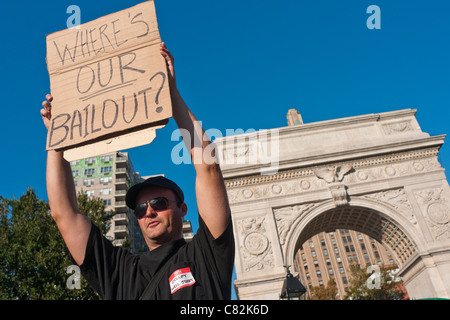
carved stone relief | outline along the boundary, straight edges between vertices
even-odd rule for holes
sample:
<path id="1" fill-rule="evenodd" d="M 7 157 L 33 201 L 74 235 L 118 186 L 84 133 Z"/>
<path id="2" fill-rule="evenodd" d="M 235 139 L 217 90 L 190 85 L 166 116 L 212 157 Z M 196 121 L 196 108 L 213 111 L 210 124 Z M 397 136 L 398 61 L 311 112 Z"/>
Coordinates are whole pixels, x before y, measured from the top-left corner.
<path id="1" fill-rule="evenodd" d="M 251 217 L 243 219 L 237 221 L 239 236 L 243 239 L 240 243 L 244 270 L 248 272 L 252 270 L 259 270 L 269 268 L 274 266 L 274 257 L 271 243 L 266 234 L 265 217 Z"/>
<path id="2" fill-rule="evenodd" d="M 306 168 L 286 171 L 268 176 L 253 176 L 225 181 L 230 204 L 257 200 L 324 189 L 328 188 L 337 207 L 347 204 L 347 195 L 346 186 L 354 184 L 407 176 L 437 170 L 441 168 L 436 156 L 438 151 L 435 147 L 422 150 L 363 159 L 349 163 L 338 164 L 334 166 Z"/>
<path id="3" fill-rule="evenodd" d="M 344 185 L 340 183 L 333 183 L 335 184 L 330 184 L 329 188 L 336 207 L 343 206 L 348 204 L 348 200 L 347 187 Z"/>
<path id="4" fill-rule="evenodd" d="M 298 218 L 299 218 L 303 215 L 312 209 L 316 205 L 312 203 L 305 204 L 285 207 L 273 210 L 280 242 L 282 246 L 285 244 L 286 238 L 292 226 Z"/>
<path id="5" fill-rule="evenodd" d="M 322 179 L 328 183 L 328 186 L 336 206 L 348 205 L 347 194 L 347 189 L 345 185 L 341 182 L 344 178 L 344 176 L 353 170 L 352 164 L 347 163 L 342 165 L 329 167 L 315 168 L 313 171 L 317 178 Z"/>
<path id="6" fill-rule="evenodd" d="M 411 223 L 416 224 L 417 222 L 414 212 L 411 206 L 403 188 L 396 189 L 367 194 L 362 197 L 369 198 L 378 202 L 382 203 L 387 204 L 397 211 L 398 213 L 402 214 L 408 218 Z"/>
<path id="7" fill-rule="evenodd" d="M 405 121 L 400 121 L 389 123 L 383 124 L 383 128 L 385 133 L 388 135 L 394 134 L 401 133 L 414 130 L 409 119 Z"/>
<path id="8" fill-rule="evenodd" d="M 235 188 L 227 188 L 228 197 L 231 204 L 255 200 L 267 199 L 273 197 L 291 194 L 297 194 L 305 191 L 318 189 L 326 187 L 323 183 L 324 182 L 314 181 L 313 177 L 304 178 L 300 180 L 290 180 L 280 181 L 272 184 L 250 185 L 245 187 Z"/>
<path id="9" fill-rule="evenodd" d="M 350 172 L 353 168 L 352 164 L 347 163 L 347 164 L 336 166 L 317 168 L 313 169 L 314 174 L 320 179 L 322 179 L 329 183 L 341 182 L 346 174 Z"/>
<path id="10" fill-rule="evenodd" d="M 421 206 L 424 213 L 425 213 L 424 218 L 435 240 L 437 240 L 450 238 L 450 204 L 445 196 L 442 188 L 430 188 L 423 190 L 414 192 L 418 201 Z"/>

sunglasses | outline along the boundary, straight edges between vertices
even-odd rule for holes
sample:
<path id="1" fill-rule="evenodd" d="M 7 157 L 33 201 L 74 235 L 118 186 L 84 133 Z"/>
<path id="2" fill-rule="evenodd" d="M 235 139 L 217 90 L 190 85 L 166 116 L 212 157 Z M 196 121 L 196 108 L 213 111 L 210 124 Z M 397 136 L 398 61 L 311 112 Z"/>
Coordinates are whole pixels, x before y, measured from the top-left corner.
<path id="1" fill-rule="evenodd" d="M 136 206 L 134 212 L 138 219 L 142 218 L 146 213 L 147 211 L 148 206 L 150 206 L 153 210 L 158 211 L 162 211 L 168 209 L 169 205 L 169 201 L 171 201 L 176 202 L 179 207 L 180 203 L 178 200 L 175 200 L 169 199 L 165 197 L 158 197 L 148 201 L 147 201 Z"/>

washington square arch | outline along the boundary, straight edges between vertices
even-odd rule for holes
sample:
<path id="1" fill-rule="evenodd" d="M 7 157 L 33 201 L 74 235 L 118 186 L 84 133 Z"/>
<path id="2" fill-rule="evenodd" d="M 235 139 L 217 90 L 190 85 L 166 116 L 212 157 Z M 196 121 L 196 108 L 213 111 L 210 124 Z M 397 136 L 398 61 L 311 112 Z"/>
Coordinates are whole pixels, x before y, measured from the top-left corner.
<path id="1" fill-rule="evenodd" d="M 398 274 L 402 279 L 410 298 L 450 298 L 450 189 L 443 168 L 438 160 L 439 149 L 443 145 L 445 135 L 432 136 L 422 131 L 415 117 L 416 110 L 408 109 L 304 124 L 299 113 L 292 109 L 288 113 L 288 127 L 256 131 L 216 139 L 215 144 L 218 150 L 231 208 L 236 244 L 236 278 L 234 285 L 239 299 L 278 299 L 286 274 L 285 265 L 290 265 L 292 274 L 298 275 L 299 271 L 294 268 L 294 256 L 305 241 L 319 232 L 330 232 L 337 229 L 349 229 L 363 233 L 375 239 L 391 251 L 399 268 Z"/>

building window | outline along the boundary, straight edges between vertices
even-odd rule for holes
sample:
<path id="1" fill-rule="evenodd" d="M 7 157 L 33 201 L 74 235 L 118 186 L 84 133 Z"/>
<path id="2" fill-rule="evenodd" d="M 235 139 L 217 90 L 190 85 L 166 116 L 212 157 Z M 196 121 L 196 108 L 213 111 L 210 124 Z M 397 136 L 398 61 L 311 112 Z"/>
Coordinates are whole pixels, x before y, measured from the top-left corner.
<path id="1" fill-rule="evenodd" d="M 85 163 L 88 165 L 90 165 L 95 164 L 96 160 L 96 158 L 94 157 L 89 158 L 85 159 Z"/>
<path id="2" fill-rule="evenodd" d="M 335 254 L 338 255 L 339 255 L 339 249 L 337 248 L 335 248 L 333 249 Z"/>
<path id="3" fill-rule="evenodd" d="M 112 188 L 104 188 L 99 190 L 99 195 L 108 195 L 112 194 Z"/>
<path id="4" fill-rule="evenodd" d="M 339 267 L 339 270 L 341 274 L 345 274 L 345 271 L 344 267 Z"/>
<path id="5" fill-rule="evenodd" d="M 88 176 L 95 174 L 95 168 L 87 168 L 89 169 L 85 169 L 84 172 L 85 175 Z"/>
<path id="6" fill-rule="evenodd" d="M 102 200 L 104 205 L 107 206 L 111 205 L 111 199 L 106 199 Z"/>
<path id="7" fill-rule="evenodd" d="M 331 263 L 330 259 L 326 259 L 326 265 L 330 266 L 331 264 Z"/>
<path id="8" fill-rule="evenodd" d="M 344 284 L 348 284 L 348 282 L 347 277 L 342 277 L 342 280 Z"/>
<path id="9" fill-rule="evenodd" d="M 83 181 L 83 185 L 86 186 L 90 186 L 94 184 L 95 180 L 93 179 L 84 179 Z"/>
<path id="10" fill-rule="evenodd" d="M 109 162 L 113 160 L 113 155 L 105 155 L 107 156 L 102 156 L 101 158 L 101 162 L 105 163 Z"/>
<path id="11" fill-rule="evenodd" d="M 318 261 L 316 260 L 314 260 L 314 263 L 315 267 L 319 267 Z"/>
<path id="12" fill-rule="evenodd" d="M 100 179 L 100 183 L 105 184 L 111 183 L 112 181 L 112 177 L 103 177 L 101 178 Z"/>
<path id="13" fill-rule="evenodd" d="M 72 173 L 73 177 L 77 177 L 79 174 L 79 170 L 72 170 Z"/>
<path id="14" fill-rule="evenodd" d="M 316 274 L 318 278 L 322 278 L 321 272 L 322 271 L 318 270 L 317 269 Z"/>
<path id="15" fill-rule="evenodd" d="M 89 197 L 93 197 L 94 195 L 94 190 L 88 190 L 84 192 L 86 193 L 85 194 Z"/>
<path id="16" fill-rule="evenodd" d="M 101 169 L 101 173 L 106 174 L 111 173 L 112 171 L 112 166 L 107 166 L 109 167 L 102 167 Z"/>
<path id="17" fill-rule="evenodd" d="M 330 268 L 329 270 L 328 268 L 329 275 L 332 276 L 334 275 L 334 272 L 332 268 Z"/>
<path id="18" fill-rule="evenodd" d="M 324 256 L 328 256 L 328 250 L 327 249 L 323 249 L 323 252 Z"/>
<path id="19" fill-rule="evenodd" d="M 312 248 L 314 248 L 314 244 L 311 240 L 309 243 L 309 247 Z"/>

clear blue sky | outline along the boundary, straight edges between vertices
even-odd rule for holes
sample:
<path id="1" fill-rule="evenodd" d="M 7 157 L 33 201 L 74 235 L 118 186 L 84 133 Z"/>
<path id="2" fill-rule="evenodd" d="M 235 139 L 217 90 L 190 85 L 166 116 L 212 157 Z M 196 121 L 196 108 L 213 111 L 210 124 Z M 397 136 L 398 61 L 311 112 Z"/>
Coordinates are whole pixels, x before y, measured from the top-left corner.
<path id="1" fill-rule="evenodd" d="M 418 0 L 344 0 L 297 1 L 238 0 L 222 1 L 200 0 L 155 0 L 161 37 L 175 56 L 178 87 L 187 103 L 206 128 L 216 128 L 225 133 L 226 129 L 266 129 L 286 126 L 286 113 L 290 107 L 299 110 L 305 122 L 310 122 L 410 108 L 418 109 L 417 118 L 423 131 L 433 135 L 448 133 L 450 116 L 450 2 Z M 49 91 L 49 82 L 45 59 L 46 53 L 45 35 L 66 28 L 67 6 L 74 4 L 81 7 L 81 23 L 133 6 L 141 1 L 117 1 L 109 0 L 35 1 L 3 1 L 0 23 L 2 35 L 1 66 L 2 115 L 0 122 L 2 151 L 0 195 L 7 198 L 20 197 L 30 185 L 41 199 L 47 199 L 45 182 L 46 134 L 39 112 L 43 98 Z M 164 173 L 178 182 L 186 193 L 190 216 L 197 229 L 193 166 L 189 165 L 173 165 L 170 156 L 171 149 L 180 142 L 170 141 L 171 133 L 177 128 L 172 118 L 165 128 L 158 131 L 156 140 L 150 145 L 128 150 L 137 171 L 144 175 Z M 368 6 L 375 4 L 381 9 L 381 29 L 369 30 L 366 25 Z M 441 163 L 446 169 L 450 164 L 448 140 L 439 153 Z"/>

